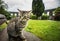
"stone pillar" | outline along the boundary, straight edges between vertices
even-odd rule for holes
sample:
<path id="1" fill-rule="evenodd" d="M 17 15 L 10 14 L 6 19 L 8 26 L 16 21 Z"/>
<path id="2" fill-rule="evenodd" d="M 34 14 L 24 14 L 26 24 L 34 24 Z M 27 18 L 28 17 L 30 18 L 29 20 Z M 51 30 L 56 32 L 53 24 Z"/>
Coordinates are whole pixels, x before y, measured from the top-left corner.
<path id="1" fill-rule="evenodd" d="M 49 10 L 47 13 L 47 16 L 49 16 Z"/>
<path id="2" fill-rule="evenodd" d="M 49 19 L 52 20 L 53 15 L 53 11 L 50 11 L 49 14 Z"/>
<path id="3" fill-rule="evenodd" d="M 16 15 L 17 13 L 17 18 L 19 16 L 17 12 Z"/>

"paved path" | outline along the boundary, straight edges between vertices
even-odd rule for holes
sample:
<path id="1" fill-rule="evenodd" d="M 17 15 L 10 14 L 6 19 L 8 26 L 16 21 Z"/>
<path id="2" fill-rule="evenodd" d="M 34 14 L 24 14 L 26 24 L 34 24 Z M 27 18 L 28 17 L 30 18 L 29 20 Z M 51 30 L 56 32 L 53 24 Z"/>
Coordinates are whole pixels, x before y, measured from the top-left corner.
<path id="1" fill-rule="evenodd" d="M 8 39 L 7 29 L 4 29 L 4 30 L 0 32 L 0 41 L 7 41 Z"/>
<path id="2" fill-rule="evenodd" d="M 26 37 L 27 41 L 40 41 L 40 39 L 31 33 L 29 32 L 27 32 L 24 30 L 22 31 L 24 36 Z M 1 32 L 0 33 L 0 41 L 8 41 L 7 29 L 5 29 Z"/>

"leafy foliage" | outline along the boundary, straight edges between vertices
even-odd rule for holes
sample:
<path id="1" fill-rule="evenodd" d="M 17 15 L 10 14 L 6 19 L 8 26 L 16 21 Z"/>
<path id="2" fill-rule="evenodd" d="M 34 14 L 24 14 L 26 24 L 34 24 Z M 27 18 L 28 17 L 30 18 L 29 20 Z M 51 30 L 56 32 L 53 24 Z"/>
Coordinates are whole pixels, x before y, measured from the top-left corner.
<path id="1" fill-rule="evenodd" d="M 36 15 L 31 14 L 30 17 L 30 19 L 37 19 Z"/>
<path id="2" fill-rule="evenodd" d="M 55 10 L 55 14 L 60 14 L 60 7 L 59 7 Z"/>
<path id="3" fill-rule="evenodd" d="M 45 20 L 49 18 L 50 17 L 46 14 L 42 15 L 42 18 L 40 19 Z"/>
<path id="4" fill-rule="evenodd" d="M 60 7 L 58 7 L 55 11 L 55 15 L 54 20 L 60 21 Z"/>
<path id="5" fill-rule="evenodd" d="M 8 20 L 9 19 L 12 18 L 10 17 L 10 13 L 6 10 L 8 8 L 7 4 L 4 3 L 4 1 L 0 0 L 0 14 L 2 14 L 6 16 Z"/>
<path id="6" fill-rule="evenodd" d="M 32 6 L 32 10 L 33 14 L 35 14 L 37 17 L 41 16 L 44 11 L 44 5 L 42 1 L 43 0 L 33 0 Z"/>

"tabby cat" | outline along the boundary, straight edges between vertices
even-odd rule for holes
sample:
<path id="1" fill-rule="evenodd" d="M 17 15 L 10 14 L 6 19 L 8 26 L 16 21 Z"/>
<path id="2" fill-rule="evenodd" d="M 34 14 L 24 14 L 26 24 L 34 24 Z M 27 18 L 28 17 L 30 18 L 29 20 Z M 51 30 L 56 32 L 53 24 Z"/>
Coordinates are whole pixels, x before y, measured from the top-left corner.
<path id="1" fill-rule="evenodd" d="M 20 16 L 13 18 L 12 18 L 8 24 L 7 28 L 8 38 L 9 36 L 9 41 L 25 41 L 25 37 L 22 35 L 22 31 L 24 27 L 25 27 L 30 15 L 31 11 L 23 11 L 18 9 Z"/>

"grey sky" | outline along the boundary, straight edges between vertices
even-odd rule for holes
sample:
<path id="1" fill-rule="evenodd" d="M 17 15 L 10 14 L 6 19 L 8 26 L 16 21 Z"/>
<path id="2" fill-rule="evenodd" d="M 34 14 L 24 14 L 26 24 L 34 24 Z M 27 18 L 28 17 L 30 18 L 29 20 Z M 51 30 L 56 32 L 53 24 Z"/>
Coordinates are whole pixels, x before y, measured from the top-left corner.
<path id="1" fill-rule="evenodd" d="M 18 7 L 20 10 L 31 10 L 32 8 L 32 1 L 34 0 L 4 0 L 6 4 L 7 3 L 9 7 L 9 9 L 7 10 L 12 11 L 17 11 Z M 58 7 L 60 4 L 60 0 L 43 0 L 45 7 L 45 9 L 50 9 Z"/>

